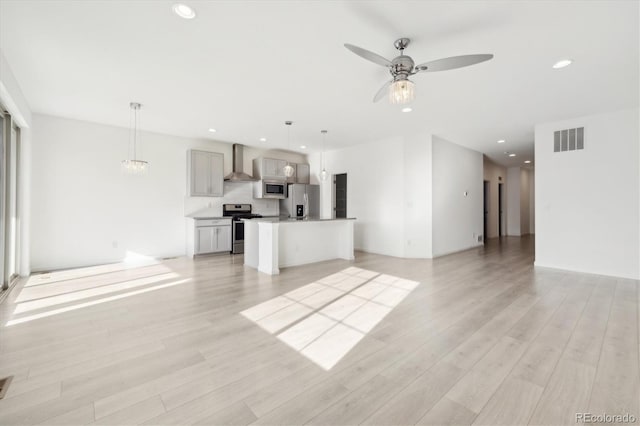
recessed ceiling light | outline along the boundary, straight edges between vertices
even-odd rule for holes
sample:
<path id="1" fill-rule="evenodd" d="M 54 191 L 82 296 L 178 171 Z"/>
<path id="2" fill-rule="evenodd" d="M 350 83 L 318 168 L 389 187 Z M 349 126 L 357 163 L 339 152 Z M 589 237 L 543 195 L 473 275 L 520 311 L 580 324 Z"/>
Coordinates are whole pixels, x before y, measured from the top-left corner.
<path id="1" fill-rule="evenodd" d="M 217 130 L 213 128 L 209 128 L 208 131 L 212 133 L 215 133 L 216 131 Z"/>
<path id="2" fill-rule="evenodd" d="M 413 109 L 409 107 L 405 107 L 404 109 L 403 107 L 401 111 L 406 113 L 407 112 L 411 112 L 412 110 Z"/>
<path id="3" fill-rule="evenodd" d="M 300 147 L 301 149 L 305 149 L 308 148 L 304 145 L 301 145 Z"/>
<path id="4" fill-rule="evenodd" d="M 262 142 L 266 142 L 268 140 L 264 137 L 261 137 L 259 140 Z"/>
<path id="5" fill-rule="evenodd" d="M 190 7 L 186 5 L 181 3 L 178 3 L 173 5 L 173 11 L 180 17 L 186 19 L 192 19 L 196 17 L 196 14 L 194 10 Z"/>
<path id="6" fill-rule="evenodd" d="M 531 160 L 525 160 L 524 163 L 526 164 L 530 164 L 531 162 Z"/>
<path id="7" fill-rule="evenodd" d="M 572 61 L 568 59 L 562 59 L 564 60 L 560 60 L 553 65 L 552 67 L 555 69 L 560 69 L 566 67 L 572 63 Z"/>
<path id="8" fill-rule="evenodd" d="M 497 143 L 500 144 L 507 142 L 503 139 L 500 140 L 498 140 Z"/>
<path id="9" fill-rule="evenodd" d="M 510 152 L 509 157 L 514 157 L 517 155 L 515 153 L 511 153 Z"/>

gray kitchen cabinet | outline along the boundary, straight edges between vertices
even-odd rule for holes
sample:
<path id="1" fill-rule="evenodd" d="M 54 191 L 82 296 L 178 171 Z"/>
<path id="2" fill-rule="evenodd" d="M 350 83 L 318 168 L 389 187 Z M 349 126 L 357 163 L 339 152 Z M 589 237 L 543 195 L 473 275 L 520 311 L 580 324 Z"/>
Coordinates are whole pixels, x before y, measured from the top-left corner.
<path id="1" fill-rule="evenodd" d="M 231 238 L 231 219 L 197 219 L 193 220 L 193 227 L 190 231 L 194 234 L 193 249 L 187 248 L 188 255 L 196 255 L 231 251 L 231 247 L 232 243 Z"/>
<path id="2" fill-rule="evenodd" d="M 310 184 L 310 168 L 309 164 L 303 163 L 298 164 L 279 159 L 263 158 L 257 158 L 253 160 L 253 175 L 256 179 L 263 180 L 284 180 L 288 183 L 297 183 Z M 294 168 L 294 175 L 290 177 L 286 177 L 283 170 L 287 163 L 291 164 Z"/>
<path id="3" fill-rule="evenodd" d="M 216 240 L 216 244 L 215 251 L 217 252 L 232 251 L 232 243 L 231 226 L 217 226 Z"/>
<path id="4" fill-rule="evenodd" d="M 309 184 L 310 182 L 310 168 L 309 164 L 304 164 L 300 163 L 296 165 L 296 183 L 305 184 Z"/>
<path id="5" fill-rule="evenodd" d="M 295 163 L 288 163 L 293 167 L 294 173 L 292 176 L 288 177 L 287 178 L 285 174 L 286 182 L 289 183 L 297 183 L 297 164 Z"/>
<path id="6" fill-rule="evenodd" d="M 196 254 L 213 253 L 217 244 L 216 233 L 217 227 L 196 227 Z"/>
<path id="7" fill-rule="evenodd" d="M 303 163 L 290 163 L 294 168 L 294 175 L 290 177 L 286 178 L 287 183 L 291 183 L 310 184 L 310 168 L 309 164 Z"/>
<path id="8" fill-rule="evenodd" d="M 272 179 L 281 180 L 285 179 L 283 168 L 285 167 L 287 163 L 285 160 L 266 158 L 257 158 L 253 160 L 253 176 L 258 179 Z"/>
<path id="9" fill-rule="evenodd" d="M 198 196 L 219 197 L 223 196 L 224 164 L 224 154 L 218 153 L 195 150 L 188 150 L 188 178 L 189 186 L 188 191 L 190 196 Z"/>

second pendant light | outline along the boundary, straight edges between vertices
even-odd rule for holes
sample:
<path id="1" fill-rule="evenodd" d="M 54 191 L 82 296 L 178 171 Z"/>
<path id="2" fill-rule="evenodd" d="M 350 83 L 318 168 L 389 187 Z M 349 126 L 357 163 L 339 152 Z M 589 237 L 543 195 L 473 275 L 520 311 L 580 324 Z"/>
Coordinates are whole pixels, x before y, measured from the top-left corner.
<path id="1" fill-rule="evenodd" d="M 287 161 L 287 165 L 283 168 L 283 172 L 286 177 L 288 178 L 293 176 L 295 172 L 295 170 L 293 166 L 288 162 Z M 292 148 L 291 147 L 290 138 L 290 130 L 292 123 L 293 125 L 292 121 L 285 121 L 285 124 L 288 128 L 288 149 Z"/>

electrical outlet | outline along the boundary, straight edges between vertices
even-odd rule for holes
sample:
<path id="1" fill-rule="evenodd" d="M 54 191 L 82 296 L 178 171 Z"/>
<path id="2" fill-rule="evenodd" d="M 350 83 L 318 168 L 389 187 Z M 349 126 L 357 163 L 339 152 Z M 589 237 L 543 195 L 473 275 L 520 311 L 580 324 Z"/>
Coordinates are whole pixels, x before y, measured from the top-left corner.
<path id="1" fill-rule="evenodd" d="M 481 234 L 480 233 L 477 237 L 477 242 L 483 242 L 483 235 Z"/>

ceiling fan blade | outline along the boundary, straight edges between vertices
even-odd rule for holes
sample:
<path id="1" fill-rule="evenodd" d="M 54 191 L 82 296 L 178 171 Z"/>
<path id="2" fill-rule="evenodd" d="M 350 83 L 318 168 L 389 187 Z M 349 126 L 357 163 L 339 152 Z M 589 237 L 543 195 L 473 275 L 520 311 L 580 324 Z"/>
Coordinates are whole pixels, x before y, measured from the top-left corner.
<path id="1" fill-rule="evenodd" d="M 374 103 L 379 101 L 388 93 L 388 89 L 392 81 L 389 81 L 384 84 L 379 90 L 374 97 L 373 100 Z"/>
<path id="2" fill-rule="evenodd" d="M 363 58 L 375 63 L 383 66 L 388 67 L 392 65 L 391 61 L 388 60 L 381 56 L 377 54 L 367 50 L 351 44 L 345 43 L 344 46 L 351 51 L 356 54 Z"/>
<path id="3" fill-rule="evenodd" d="M 489 60 L 493 58 L 493 54 L 475 54 L 473 55 L 466 55 L 450 57 L 436 60 L 417 65 L 416 68 L 419 71 L 432 72 L 448 70 L 469 66 Z"/>

